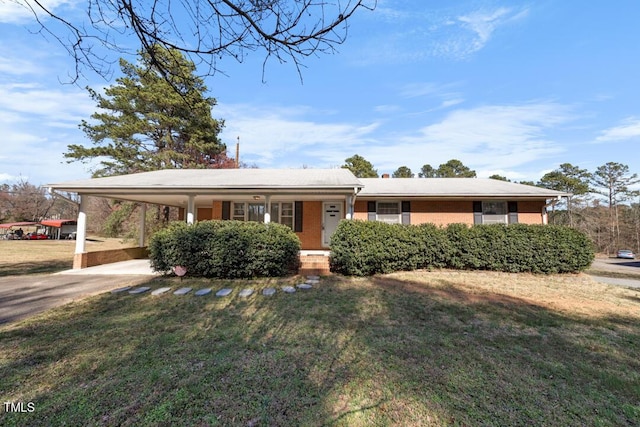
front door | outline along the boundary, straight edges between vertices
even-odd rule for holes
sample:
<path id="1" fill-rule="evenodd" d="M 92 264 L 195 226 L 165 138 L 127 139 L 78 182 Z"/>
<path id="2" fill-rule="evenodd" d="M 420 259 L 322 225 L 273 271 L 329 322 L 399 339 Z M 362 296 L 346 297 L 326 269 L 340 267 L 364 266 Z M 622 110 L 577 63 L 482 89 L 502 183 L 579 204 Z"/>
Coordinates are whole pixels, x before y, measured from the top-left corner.
<path id="1" fill-rule="evenodd" d="M 341 202 L 335 202 L 329 203 L 325 202 L 323 205 L 323 224 L 322 243 L 325 248 L 329 246 L 331 237 L 335 231 L 339 223 L 343 218 L 343 206 Z"/>

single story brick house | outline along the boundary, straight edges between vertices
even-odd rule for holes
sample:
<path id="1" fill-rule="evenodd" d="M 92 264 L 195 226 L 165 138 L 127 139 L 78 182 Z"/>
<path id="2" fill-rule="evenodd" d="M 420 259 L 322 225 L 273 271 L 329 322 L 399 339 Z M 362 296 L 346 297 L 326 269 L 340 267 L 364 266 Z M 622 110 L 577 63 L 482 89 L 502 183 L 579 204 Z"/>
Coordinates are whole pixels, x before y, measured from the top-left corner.
<path id="1" fill-rule="evenodd" d="M 331 236 L 342 219 L 370 220 L 409 224 L 432 223 L 439 225 L 454 223 L 480 224 L 493 223 L 512 223 L 545 224 L 547 220 L 546 208 L 569 194 L 537 187 L 490 179 L 470 178 L 358 178 L 346 169 L 171 169 L 118 176 L 81 180 L 48 185 L 52 191 L 74 192 L 80 195 L 81 203 L 78 224 L 76 255 L 85 253 L 84 243 L 86 228 L 85 196 L 101 197 L 180 208 L 184 219 L 188 222 L 211 219 L 230 219 L 246 221 L 277 222 L 291 227 L 300 238 L 303 250 L 328 250 Z M 144 240 L 140 239 L 139 246 L 144 246 Z"/>

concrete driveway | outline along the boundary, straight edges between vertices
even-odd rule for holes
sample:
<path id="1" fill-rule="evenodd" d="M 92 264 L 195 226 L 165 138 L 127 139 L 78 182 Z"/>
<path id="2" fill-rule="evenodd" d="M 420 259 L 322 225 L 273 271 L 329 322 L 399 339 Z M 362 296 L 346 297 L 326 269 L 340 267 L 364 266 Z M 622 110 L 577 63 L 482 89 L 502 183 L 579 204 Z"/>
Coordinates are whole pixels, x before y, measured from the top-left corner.
<path id="1" fill-rule="evenodd" d="M 17 321 L 52 308 L 66 304 L 70 302 L 125 286 L 132 286 L 150 279 L 157 274 L 152 272 L 148 260 L 134 260 L 77 270 L 70 270 L 48 275 L 16 276 L 0 277 L 0 324 Z"/>

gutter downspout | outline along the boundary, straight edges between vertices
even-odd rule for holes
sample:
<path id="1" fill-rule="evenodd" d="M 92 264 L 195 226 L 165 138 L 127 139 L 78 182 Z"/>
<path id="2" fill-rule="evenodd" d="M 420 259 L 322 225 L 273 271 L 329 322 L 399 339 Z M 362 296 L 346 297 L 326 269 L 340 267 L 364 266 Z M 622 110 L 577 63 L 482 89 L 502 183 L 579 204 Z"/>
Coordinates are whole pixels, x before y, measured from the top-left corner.
<path id="1" fill-rule="evenodd" d="M 561 201 L 562 197 L 563 196 L 558 196 L 557 198 L 553 199 L 548 203 L 544 204 L 541 210 L 542 220 L 543 225 L 547 225 L 548 224 L 548 220 L 547 207 L 553 206 Z"/>

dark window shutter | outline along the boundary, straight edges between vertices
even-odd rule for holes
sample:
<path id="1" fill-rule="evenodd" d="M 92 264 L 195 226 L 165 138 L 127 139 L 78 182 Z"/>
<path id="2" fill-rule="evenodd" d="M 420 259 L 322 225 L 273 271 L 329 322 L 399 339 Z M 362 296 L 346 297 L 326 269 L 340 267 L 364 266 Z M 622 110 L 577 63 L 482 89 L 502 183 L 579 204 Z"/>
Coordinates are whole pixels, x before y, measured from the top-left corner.
<path id="1" fill-rule="evenodd" d="M 411 222 L 411 202 L 409 201 L 402 201 L 401 205 L 402 217 L 402 224 L 410 224 Z"/>
<path id="2" fill-rule="evenodd" d="M 367 204 L 367 209 L 368 215 L 367 219 L 370 221 L 375 221 L 376 219 L 376 202 L 374 201 L 368 201 Z"/>
<path id="3" fill-rule="evenodd" d="M 227 201 L 223 201 L 222 204 L 222 219 L 225 220 L 229 220 L 230 218 L 231 202 Z"/>
<path id="4" fill-rule="evenodd" d="M 301 201 L 297 201 L 295 202 L 294 213 L 294 231 L 297 232 L 302 232 L 303 228 L 303 202 Z"/>
<path id="5" fill-rule="evenodd" d="M 481 201 L 474 201 L 473 203 L 474 223 L 475 224 L 482 224 L 482 218 L 483 214 L 482 203 Z"/>
<path id="6" fill-rule="evenodd" d="M 513 224 L 518 223 L 518 203 L 515 201 L 512 201 L 508 202 L 508 210 L 509 214 L 508 221 L 509 224 Z"/>

